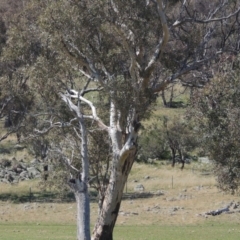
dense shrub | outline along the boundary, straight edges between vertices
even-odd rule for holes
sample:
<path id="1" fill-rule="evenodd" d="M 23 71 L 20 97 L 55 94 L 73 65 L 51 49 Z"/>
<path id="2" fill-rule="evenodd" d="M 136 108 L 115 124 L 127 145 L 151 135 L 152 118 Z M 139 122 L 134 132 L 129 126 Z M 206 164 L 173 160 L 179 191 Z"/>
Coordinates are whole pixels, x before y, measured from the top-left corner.
<path id="1" fill-rule="evenodd" d="M 233 57 L 234 61 L 229 63 L 224 63 L 220 68 L 218 73 L 212 81 L 202 89 L 195 90 L 192 97 L 191 106 L 188 113 L 190 118 L 195 121 L 196 127 L 195 129 L 197 136 L 201 137 L 201 144 L 215 162 L 215 171 L 220 189 L 234 193 L 239 189 L 240 183 L 240 124 L 239 120 L 240 116 L 240 80 L 239 76 L 240 72 L 240 57 Z"/>

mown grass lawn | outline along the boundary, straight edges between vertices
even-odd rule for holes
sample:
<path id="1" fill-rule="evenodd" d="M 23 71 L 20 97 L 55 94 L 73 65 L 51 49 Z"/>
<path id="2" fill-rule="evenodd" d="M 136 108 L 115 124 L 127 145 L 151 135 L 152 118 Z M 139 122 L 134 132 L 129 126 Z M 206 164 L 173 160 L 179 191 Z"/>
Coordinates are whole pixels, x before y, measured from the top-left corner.
<path id="1" fill-rule="evenodd" d="M 75 229 L 75 225 L 46 225 L 26 224 L 0 224 L 0 239 L 3 240 L 71 240 L 76 239 Z"/>
<path id="2" fill-rule="evenodd" d="M 159 226 L 155 225 L 147 226 L 129 226 L 117 227 L 115 231 L 115 240 L 134 240 L 132 239 L 141 240 L 226 240 L 240 240 L 240 225 L 236 224 L 237 225 L 219 224 L 211 224 L 209 225 L 187 226 Z"/>
<path id="3" fill-rule="evenodd" d="M 233 224 L 212 222 L 207 224 L 194 226 L 193 225 L 183 226 L 160 226 L 156 225 L 146 226 L 116 226 L 114 233 L 114 239 L 117 240 L 187 240 L 240 240 L 240 224 Z M 75 225 L 47 225 L 25 224 L 0 224 L 0 240 L 44 240 L 46 239 L 51 240 L 76 240 Z"/>

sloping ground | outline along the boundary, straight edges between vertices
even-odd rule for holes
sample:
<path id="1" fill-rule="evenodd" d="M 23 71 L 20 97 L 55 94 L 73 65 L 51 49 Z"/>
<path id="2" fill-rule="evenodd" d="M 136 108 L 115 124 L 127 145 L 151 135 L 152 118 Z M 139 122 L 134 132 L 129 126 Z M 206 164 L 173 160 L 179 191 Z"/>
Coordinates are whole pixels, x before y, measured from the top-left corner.
<path id="1" fill-rule="evenodd" d="M 117 225 L 149 225 L 153 224 L 164 225 L 185 225 L 203 223 L 210 220 L 217 219 L 221 221 L 236 222 L 240 222 L 240 213 L 228 214 L 222 214 L 218 216 L 207 216 L 201 214 L 224 207 L 231 202 L 238 204 L 240 200 L 239 196 L 235 196 L 224 193 L 218 190 L 213 176 L 203 174 L 201 170 L 206 168 L 206 166 L 200 168 L 198 164 L 189 165 L 182 171 L 177 168 L 173 169 L 168 165 L 148 165 L 136 163 L 129 178 L 117 223 Z M 75 223 L 75 203 L 57 203 L 45 202 L 44 201 L 26 202 L 23 204 L 14 204 L 8 201 L 0 202 L 0 223 L 4 223 L 8 222 L 15 223 L 29 222 L 42 223 L 71 224 Z M 38 188 L 36 180 L 34 181 L 24 182 L 18 185 L 12 186 L 5 184 L 0 184 L 0 196 L 7 193 L 16 193 L 19 195 L 28 193 L 30 186 L 32 191 L 36 192 Z M 94 200 L 91 207 L 92 224 L 97 216 L 97 204 Z M 139 184 L 144 186 L 144 192 L 135 192 L 134 189 Z"/>

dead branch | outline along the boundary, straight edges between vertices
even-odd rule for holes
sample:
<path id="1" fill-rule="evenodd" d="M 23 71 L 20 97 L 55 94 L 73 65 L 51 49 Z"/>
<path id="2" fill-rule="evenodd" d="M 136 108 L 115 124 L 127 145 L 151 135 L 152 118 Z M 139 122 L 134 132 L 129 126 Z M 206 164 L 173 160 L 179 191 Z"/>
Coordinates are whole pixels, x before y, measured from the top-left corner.
<path id="1" fill-rule="evenodd" d="M 226 207 L 215 210 L 209 211 L 205 213 L 199 215 L 205 216 L 208 215 L 212 216 L 216 216 L 219 215 L 223 213 L 230 214 L 240 212 L 239 207 L 240 207 L 239 203 L 238 203 L 233 202 L 229 203 Z"/>

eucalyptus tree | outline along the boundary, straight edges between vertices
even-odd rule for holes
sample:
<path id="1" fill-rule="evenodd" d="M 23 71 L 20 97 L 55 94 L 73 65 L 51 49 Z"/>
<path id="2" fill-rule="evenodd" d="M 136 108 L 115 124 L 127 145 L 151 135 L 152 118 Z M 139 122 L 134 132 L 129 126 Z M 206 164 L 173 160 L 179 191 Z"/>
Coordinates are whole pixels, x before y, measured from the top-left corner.
<path id="1" fill-rule="evenodd" d="M 188 111 L 188 115 L 195 124 L 195 131 L 198 136 L 199 142 L 212 160 L 215 166 L 215 171 L 220 189 L 229 192 L 233 194 L 239 192 L 240 180 L 240 163 L 239 158 L 240 154 L 239 149 L 239 106 L 240 94 L 239 90 L 240 84 L 239 78 L 240 68 L 240 57 L 239 55 L 232 58 L 223 58 L 219 68 L 219 71 L 211 82 L 206 85 L 203 89 L 195 89 L 192 98 L 191 107 Z"/>
<path id="2" fill-rule="evenodd" d="M 182 81 L 185 85 L 200 87 L 212 77 L 211 64 L 216 64 L 221 54 L 226 51 L 233 53 L 239 51 L 239 15 L 240 9 L 236 1 L 173 1 L 152 0 L 146 1 L 98 0 L 66 1 L 29 0 L 28 5 L 11 28 L 8 35 L 8 44 L 4 56 L 5 61 L 19 61 L 19 67 L 15 70 L 29 78 L 28 85 L 35 96 L 34 106 L 25 119 L 30 121 L 26 126 L 28 137 L 42 136 L 55 131 L 59 138 L 52 138 L 51 148 L 59 157 L 71 174 L 69 184 L 75 194 L 78 205 L 78 239 L 90 239 L 88 186 L 89 180 L 89 162 L 94 162 L 88 149 L 92 143 L 87 136 L 100 131 L 107 146 L 106 158 L 111 162 L 110 172 L 102 183 L 98 217 L 92 233 L 92 239 L 112 239 L 114 229 L 121 203 L 124 188 L 138 149 L 137 139 L 142 119 L 148 116 L 158 93 L 175 81 Z"/>
<path id="3" fill-rule="evenodd" d="M 17 132 L 21 125 L 21 121 L 23 117 L 24 113 L 24 107 L 27 103 L 26 99 L 24 100 L 21 94 L 17 94 L 15 90 L 18 89 L 20 93 L 23 89 L 24 81 L 22 78 L 22 81 L 18 81 L 17 86 L 9 86 L 7 82 L 0 81 L 0 123 L 1 121 L 0 128 L 1 126 L 0 135 L 0 142 L 5 139 L 11 134 Z M 4 0 L 0 2 L 0 56 L 1 56 L 3 49 L 6 44 L 7 38 L 7 30 L 9 25 L 10 19 L 10 14 L 14 14 L 20 11 L 21 7 L 21 2 L 14 3 L 14 1 L 8 1 Z M 2 75 L 11 74 L 7 70 L 7 65 L 0 61 L 0 80 Z M 9 66 L 13 67 L 14 64 L 8 64 Z"/>

